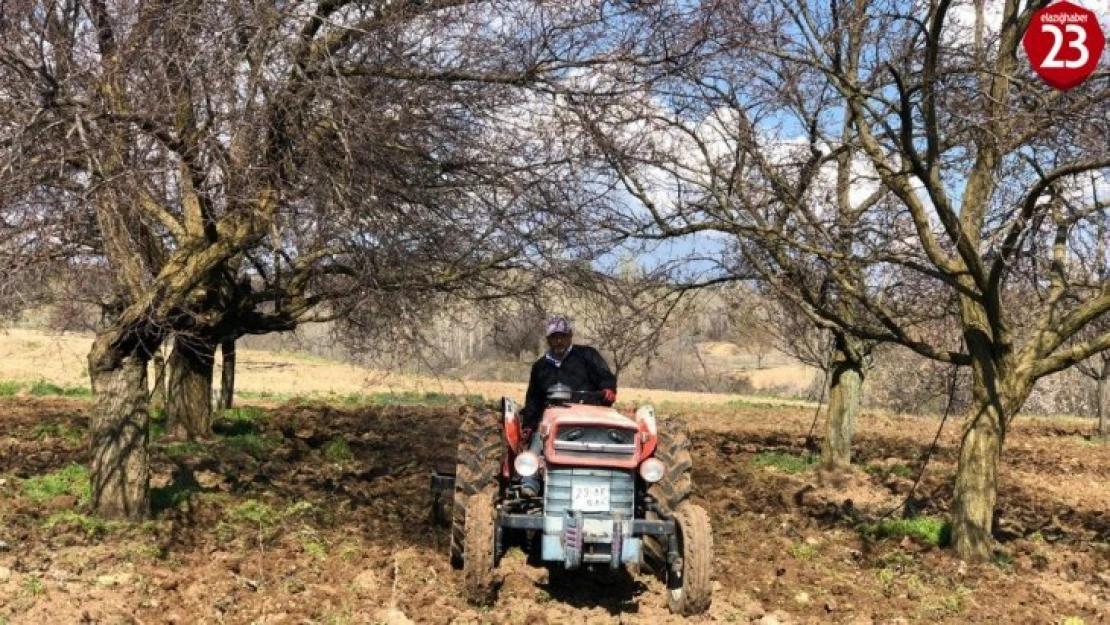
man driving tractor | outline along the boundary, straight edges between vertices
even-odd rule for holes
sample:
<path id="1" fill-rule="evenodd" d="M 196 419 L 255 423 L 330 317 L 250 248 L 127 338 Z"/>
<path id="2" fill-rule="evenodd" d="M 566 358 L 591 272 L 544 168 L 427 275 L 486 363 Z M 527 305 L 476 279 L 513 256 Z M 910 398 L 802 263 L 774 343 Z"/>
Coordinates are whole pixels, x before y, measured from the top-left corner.
<path id="1" fill-rule="evenodd" d="M 532 365 L 525 405 L 521 413 L 524 436 L 532 438 L 528 448 L 538 455 L 542 455 L 543 443 L 540 436 L 531 435 L 536 431 L 543 413 L 549 389 L 557 384 L 562 384 L 575 391 L 600 392 L 602 405 L 610 406 L 615 402 L 617 379 L 600 353 L 590 345 L 573 345 L 573 326 L 567 317 L 559 315 L 548 320 L 545 327 L 545 334 L 549 350 Z M 522 479 L 522 494 L 526 497 L 534 497 L 540 492 L 540 477 L 536 474 Z"/>

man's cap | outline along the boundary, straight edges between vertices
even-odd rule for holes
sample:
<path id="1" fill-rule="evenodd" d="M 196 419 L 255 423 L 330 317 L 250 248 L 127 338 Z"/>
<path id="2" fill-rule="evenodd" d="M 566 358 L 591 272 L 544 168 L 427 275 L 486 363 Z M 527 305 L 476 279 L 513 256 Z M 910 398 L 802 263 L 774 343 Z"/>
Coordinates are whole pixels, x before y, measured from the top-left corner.
<path id="1" fill-rule="evenodd" d="M 573 327 L 570 321 L 564 316 L 558 315 L 550 318 L 546 323 L 545 336 L 550 336 L 558 333 L 569 334 L 573 332 Z"/>

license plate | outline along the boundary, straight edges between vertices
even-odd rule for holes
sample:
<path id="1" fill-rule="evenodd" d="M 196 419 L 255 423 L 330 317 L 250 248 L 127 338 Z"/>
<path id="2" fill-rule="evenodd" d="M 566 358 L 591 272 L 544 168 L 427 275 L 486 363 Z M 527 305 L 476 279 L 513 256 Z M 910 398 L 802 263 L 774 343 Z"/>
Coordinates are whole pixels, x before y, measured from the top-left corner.
<path id="1" fill-rule="evenodd" d="M 572 500 L 571 505 L 572 509 L 586 512 L 609 511 L 610 507 L 610 487 L 606 484 L 601 485 L 572 485 Z"/>

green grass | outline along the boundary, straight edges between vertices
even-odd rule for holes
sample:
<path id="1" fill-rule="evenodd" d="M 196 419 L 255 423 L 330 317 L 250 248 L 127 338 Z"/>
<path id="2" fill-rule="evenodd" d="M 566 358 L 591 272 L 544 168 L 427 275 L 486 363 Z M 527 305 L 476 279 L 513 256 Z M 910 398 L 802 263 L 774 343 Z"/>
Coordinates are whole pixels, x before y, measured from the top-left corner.
<path id="1" fill-rule="evenodd" d="M 243 406 L 220 411 L 213 419 L 213 433 L 231 436 L 249 434 L 256 434 L 262 431 L 270 415 L 263 409 L 252 406 Z"/>
<path id="2" fill-rule="evenodd" d="M 23 493 L 34 502 L 42 502 L 59 496 L 70 495 L 78 498 L 81 505 L 87 504 L 91 497 L 88 472 L 82 465 L 72 464 L 54 472 L 29 478 L 22 483 Z"/>
<path id="3" fill-rule="evenodd" d="M 814 559 L 819 552 L 819 548 L 817 546 L 806 543 L 799 543 L 792 546 L 790 550 L 791 555 L 796 559 L 802 561 L 808 561 Z"/>
<path id="4" fill-rule="evenodd" d="M 910 537 L 932 546 L 944 546 L 948 544 L 950 539 L 950 524 L 940 518 L 927 516 L 910 519 L 904 519 L 884 520 L 876 524 L 865 525 L 861 530 L 865 537 L 877 539 L 897 539 L 905 537 Z"/>
<path id="5" fill-rule="evenodd" d="M 168 445 L 163 449 L 166 456 L 174 460 L 182 460 L 187 458 L 208 453 L 208 449 L 205 444 L 195 441 L 183 441 Z"/>
<path id="6" fill-rule="evenodd" d="M 318 515 L 321 511 L 311 503 L 303 501 L 291 505 L 284 509 L 278 509 L 264 502 L 252 499 L 248 499 L 233 507 L 225 508 L 223 519 L 216 527 L 216 535 L 221 542 L 227 542 L 237 538 L 244 538 L 256 532 L 259 543 L 266 541 L 284 532 L 288 523 L 295 520 L 304 527 L 310 526 L 309 520 Z M 310 550 L 306 545 L 306 551 Z"/>
<path id="7" fill-rule="evenodd" d="M 37 576 L 29 575 L 23 580 L 23 587 L 31 596 L 37 596 L 45 593 L 46 591 L 44 584 Z"/>
<path id="8" fill-rule="evenodd" d="M 354 457 L 349 445 L 342 436 L 336 435 L 323 446 L 322 451 L 323 457 L 330 462 L 340 464 L 352 461 Z"/>
<path id="9" fill-rule="evenodd" d="M 43 528 L 49 530 L 62 526 L 79 528 L 90 537 L 103 535 L 111 531 L 122 528 L 126 525 L 117 521 L 107 521 L 88 516 L 74 511 L 63 511 L 52 514 L 43 524 Z"/>
<path id="10" fill-rule="evenodd" d="M 30 394 L 33 396 L 55 396 L 78 397 L 92 397 L 91 388 L 78 386 L 62 386 L 43 380 L 37 380 L 30 386 Z"/>
<path id="11" fill-rule="evenodd" d="M 287 401 L 295 397 L 288 393 L 280 393 L 268 391 L 236 391 L 235 396 L 244 399 L 254 399 L 268 401 Z"/>
<path id="12" fill-rule="evenodd" d="M 254 433 L 248 433 L 224 437 L 224 445 L 228 448 L 245 453 L 259 460 L 280 444 L 272 438 Z"/>
<path id="13" fill-rule="evenodd" d="M 802 473 L 811 470 L 817 466 L 817 459 L 778 452 L 761 452 L 752 459 L 753 464 L 758 468 L 774 468 L 783 472 L 793 474 Z"/>
<path id="14" fill-rule="evenodd" d="M 69 443 L 74 444 L 80 443 L 84 438 L 84 431 L 79 429 L 71 428 L 63 423 L 39 423 L 33 430 L 32 435 L 35 439 L 40 440 L 54 438 L 59 438 Z"/>
<path id="15" fill-rule="evenodd" d="M 18 382 L 10 381 L 0 381 L 0 397 L 9 397 L 17 395 L 22 387 Z"/>
<path id="16" fill-rule="evenodd" d="M 328 555 L 327 547 L 318 541 L 311 540 L 307 540 L 302 543 L 304 551 L 311 556 L 320 560 L 325 560 Z"/>
<path id="17" fill-rule="evenodd" d="M 234 524 L 245 524 L 261 528 L 273 528 L 282 521 L 284 515 L 269 505 L 253 499 L 249 499 L 226 511 L 224 517 L 227 522 Z"/>
<path id="18" fill-rule="evenodd" d="M 991 562 L 998 568 L 1007 573 L 1013 573 L 1014 567 L 1014 559 L 1012 554 L 1006 551 L 1000 550 L 996 550 L 992 553 Z"/>

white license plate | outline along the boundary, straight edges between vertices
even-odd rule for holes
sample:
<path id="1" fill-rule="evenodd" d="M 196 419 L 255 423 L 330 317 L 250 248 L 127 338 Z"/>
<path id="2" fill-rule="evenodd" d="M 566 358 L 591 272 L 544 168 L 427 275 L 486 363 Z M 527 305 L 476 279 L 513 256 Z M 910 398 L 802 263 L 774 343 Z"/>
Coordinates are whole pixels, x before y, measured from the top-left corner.
<path id="1" fill-rule="evenodd" d="M 572 509 L 586 512 L 609 511 L 610 507 L 610 487 L 606 484 L 601 485 L 572 485 L 572 500 L 571 505 Z"/>

